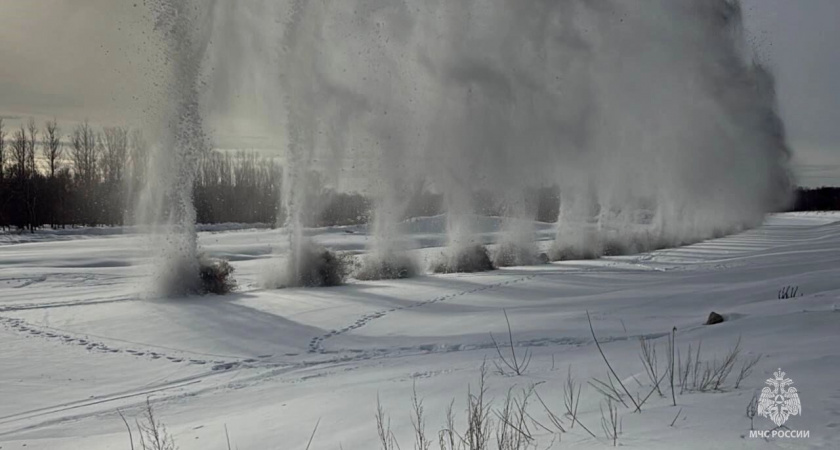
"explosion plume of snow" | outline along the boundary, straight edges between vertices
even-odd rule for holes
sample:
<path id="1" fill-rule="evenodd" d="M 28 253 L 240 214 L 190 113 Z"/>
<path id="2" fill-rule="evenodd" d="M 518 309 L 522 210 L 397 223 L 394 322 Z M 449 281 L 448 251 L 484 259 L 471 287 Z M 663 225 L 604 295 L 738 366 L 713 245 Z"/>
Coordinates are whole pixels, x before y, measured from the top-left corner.
<path id="1" fill-rule="evenodd" d="M 524 190 L 506 201 L 506 217 L 503 222 L 504 238 L 499 244 L 493 259 L 494 265 L 499 267 L 529 265 L 541 264 L 547 262 L 542 259 L 535 242 L 536 238 L 533 221 L 528 219 L 535 217 L 535 204 L 524 197 Z"/>
<path id="2" fill-rule="evenodd" d="M 235 52 L 216 54 L 213 86 L 227 88 L 241 81 L 259 94 L 258 105 L 285 148 L 282 204 L 293 262 L 302 257 L 304 218 L 317 208 L 307 179 L 311 171 L 322 171 L 331 187 L 362 190 L 374 201 L 372 259 L 402 253 L 397 223 L 404 218 L 408 188 L 422 182 L 442 196 L 448 216 L 449 260 L 474 250 L 476 242 L 476 192 L 488 192 L 506 206 L 507 221 L 504 245 L 506 255 L 527 253 L 534 211 L 522 200 L 533 187 L 560 186 L 561 207 L 556 242 L 550 255 L 555 259 L 596 257 L 684 244 L 753 226 L 788 200 L 790 188 L 789 152 L 776 110 L 773 77 L 755 60 L 744 42 L 740 4 L 736 0 L 562 1 L 511 2 L 502 0 L 427 1 L 410 4 L 395 0 L 355 0 L 343 2 L 309 2 L 301 0 L 266 0 L 221 10 L 229 26 L 216 26 L 236 43 Z"/>
<path id="3" fill-rule="evenodd" d="M 496 268 L 492 260 L 486 247 L 479 244 L 462 246 L 454 251 L 451 250 L 447 253 L 443 253 L 432 265 L 431 270 L 436 273 L 468 273 L 488 271 Z"/>
<path id="4" fill-rule="evenodd" d="M 297 112 L 321 117 L 331 108 L 350 108 L 341 124 L 343 146 L 379 162 L 374 177 L 389 187 L 378 196 L 396 195 L 400 179 L 425 178 L 446 198 L 452 253 L 473 246 L 473 193 L 480 188 L 506 198 L 535 185 L 557 183 L 571 191 L 584 191 L 581 201 L 598 207 L 564 208 L 558 234 L 558 252 L 582 257 L 641 251 L 666 245 L 678 245 L 757 224 L 766 212 L 784 203 L 789 187 L 788 158 L 783 129 L 776 113 L 772 77 L 744 49 L 740 4 L 731 0 L 518 2 L 432 1 L 408 8 L 401 1 L 361 0 L 331 5 L 297 5 L 313 14 L 305 37 L 320 44 L 306 53 L 319 69 L 305 74 L 310 86 L 331 87 L 329 101 L 289 104 Z M 519 242 L 522 230 L 511 226 L 510 242 Z M 528 210 L 513 211 L 512 217 L 530 218 Z"/>
<path id="5" fill-rule="evenodd" d="M 161 56 L 160 63 L 158 100 L 150 119 L 153 138 L 145 187 L 138 205 L 138 221 L 145 226 L 149 226 L 155 248 L 159 254 L 159 263 L 154 266 L 154 279 L 157 291 L 163 295 L 177 295 L 218 291 L 218 286 L 225 286 L 225 290 L 230 290 L 232 281 L 229 276 L 232 271 L 226 264 L 199 255 L 195 225 L 196 213 L 193 202 L 193 184 L 197 159 L 208 147 L 203 131 L 199 102 L 200 98 L 199 85 L 204 57 L 211 33 L 209 11 L 187 1 L 158 0 L 147 4 L 153 17 Z"/>
<path id="6" fill-rule="evenodd" d="M 386 252 L 378 251 L 365 256 L 361 262 L 361 267 L 355 272 L 355 277 L 360 280 L 399 279 L 412 277 L 421 272 L 417 262 L 404 252 Z"/>
<path id="7" fill-rule="evenodd" d="M 336 286 L 344 284 L 350 270 L 347 258 L 312 242 L 310 239 L 302 238 L 298 247 L 283 260 L 279 266 L 270 265 L 267 273 L 263 274 L 265 286 L 271 288 L 307 287 L 325 287 Z"/>

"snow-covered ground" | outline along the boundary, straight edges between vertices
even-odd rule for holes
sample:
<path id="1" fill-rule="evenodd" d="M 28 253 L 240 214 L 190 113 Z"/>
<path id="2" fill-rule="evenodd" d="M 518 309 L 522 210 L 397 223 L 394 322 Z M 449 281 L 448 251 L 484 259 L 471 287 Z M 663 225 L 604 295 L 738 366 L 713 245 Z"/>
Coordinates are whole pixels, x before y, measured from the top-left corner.
<path id="1" fill-rule="evenodd" d="M 594 438 L 577 425 L 559 438 L 533 423 L 530 427 L 541 448 L 596 448 L 611 446 L 601 427 L 602 396 L 586 381 L 606 378 L 606 368 L 591 337 L 586 310 L 609 361 L 633 395 L 645 396 L 652 389 L 639 358 L 639 336 L 653 340 L 664 371 L 668 335 L 674 326 L 681 354 L 702 344 L 703 360 L 719 359 L 741 337 L 741 361 L 763 354 L 753 373 L 734 390 L 740 361 L 720 392 L 677 394 L 674 408 L 667 388 L 648 399 L 639 414 L 620 406 L 621 430 L 617 443 L 628 448 L 838 448 L 840 428 L 840 213 L 774 215 L 759 229 L 690 246 L 638 255 L 510 268 L 479 274 L 430 275 L 407 280 L 350 283 L 338 288 L 266 290 L 260 281 L 284 242 L 278 229 L 213 230 L 200 233 L 203 250 L 231 259 L 241 288 L 236 294 L 178 299 L 146 299 L 142 294 L 152 260 L 147 257 L 149 241 L 140 235 L 103 230 L 0 236 L 0 449 L 129 449 L 129 441 L 118 408 L 131 420 L 148 396 L 181 449 L 226 449 L 225 426 L 235 449 L 303 449 L 318 422 L 312 449 L 378 449 L 374 415 L 378 396 L 403 450 L 413 446 L 409 404 L 413 385 L 424 402 L 429 434 L 435 442 L 447 408 L 452 400 L 460 428 L 469 385 L 474 391 L 483 360 L 490 367 L 488 396 L 498 409 L 508 388 L 532 386 L 558 415 L 563 414 L 562 390 L 569 368 L 583 386 L 578 418 L 598 437 Z M 746 405 L 780 367 L 793 380 L 802 404 L 802 415 L 790 417 L 787 428 L 810 431 L 809 439 L 750 439 Z M 505 310 L 509 317 L 519 355 L 528 350 L 534 356 L 524 376 L 496 374 L 497 356 L 490 335 L 506 340 Z M 428 260 L 441 252 L 441 218 L 408 223 L 409 239 L 417 258 Z M 369 240 L 362 226 L 312 230 L 315 240 L 339 250 L 361 252 Z M 535 421 L 549 424 L 544 408 L 533 400 L 528 410 Z M 482 228 L 487 242 L 498 238 L 499 225 L 487 218 Z M 779 300 L 779 288 L 798 285 L 801 297 Z M 727 322 L 711 326 L 702 325 L 711 310 L 725 315 Z M 554 230 L 542 224 L 538 236 L 546 246 Z M 757 430 L 776 427 L 768 418 L 756 417 Z"/>

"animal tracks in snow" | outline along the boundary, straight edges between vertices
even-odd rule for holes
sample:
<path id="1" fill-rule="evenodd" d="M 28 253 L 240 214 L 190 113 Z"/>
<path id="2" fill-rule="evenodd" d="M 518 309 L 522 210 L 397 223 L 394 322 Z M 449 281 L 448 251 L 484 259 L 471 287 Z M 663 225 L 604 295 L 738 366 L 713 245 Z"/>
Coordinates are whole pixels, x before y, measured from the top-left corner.
<path id="1" fill-rule="evenodd" d="M 536 277 L 536 273 L 514 279 L 487 285 L 440 296 L 417 302 L 404 306 L 396 306 L 360 316 L 356 321 L 349 325 L 337 330 L 332 330 L 325 334 L 318 336 L 312 338 L 309 344 L 309 353 L 326 353 L 323 344 L 326 340 L 360 328 L 377 319 L 384 317 L 393 312 L 412 309 L 440 302 L 470 294 L 481 292 L 528 281 Z"/>

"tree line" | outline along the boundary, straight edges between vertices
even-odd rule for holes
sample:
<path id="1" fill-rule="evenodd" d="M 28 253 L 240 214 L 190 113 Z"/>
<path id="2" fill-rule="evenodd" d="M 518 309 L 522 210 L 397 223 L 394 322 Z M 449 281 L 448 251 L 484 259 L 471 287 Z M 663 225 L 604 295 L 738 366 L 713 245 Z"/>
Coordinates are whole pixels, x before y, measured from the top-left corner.
<path id="1" fill-rule="evenodd" d="M 77 226 L 116 226 L 135 223 L 134 210 L 149 174 L 149 145 L 140 130 L 120 126 L 95 128 L 87 122 L 77 124 L 65 135 L 55 119 L 40 126 L 32 119 L 11 130 L 0 117 L 0 228 L 33 231 L 41 227 L 61 228 Z M 285 220 L 281 205 L 282 168 L 276 160 L 251 151 L 219 151 L 207 149 L 197 163 L 194 194 L 198 223 L 222 223 L 229 222 L 278 224 Z M 307 204 L 315 206 L 304 217 L 307 226 L 344 225 L 366 223 L 372 215 L 372 201 L 362 194 L 336 192 L 321 173 L 307 173 Z M 790 211 L 840 210 L 840 188 L 799 189 Z M 442 195 L 428 192 L 424 184 L 414 187 L 404 212 L 404 218 L 443 213 Z M 538 221 L 551 222 L 556 221 L 559 205 L 559 189 L 555 186 L 532 190 L 527 197 L 533 199 Z M 490 215 L 505 215 L 490 193 L 476 192 L 476 213 Z"/>
<path id="2" fill-rule="evenodd" d="M 7 228 L 13 227 L 31 230 L 47 225 L 54 227 L 73 225 L 121 224 L 123 220 L 124 196 L 129 190 L 123 189 L 129 158 L 138 158 L 141 135 L 137 134 L 130 137 L 128 128 L 106 127 L 97 132 L 86 122 L 75 126 L 66 137 L 55 120 L 49 121 L 40 129 L 33 119 L 13 130 L 7 130 L 4 122 L 0 118 L 0 226 Z"/>
<path id="3" fill-rule="evenodd" d="M 141 130 L 117 126 L 96 128 L 86 121 L 73 126 L 66 135 L 55 119 L 38 126 L 34 118 L 11 130 L 0 117 L 0 229 L 33 231 L 45 227 L 53 229 L 82 226 L 117 226 L 135 223 L 135 209 L 149 176 L 149 145 Z M 208 149 L 199 156 L 193 194 L 198 223 L 262 223 L 272 225 L 283 223 L 285 216 L 281 207 L 282 167 L 274 158 L 261 156 L 255 151 L 220 151 Z M 372 201 L 362 194 L 337 192 L 323 174 L 313 171 L 307 174 L 307 203 L 312 206 L 303 219 L 306 226 L 348 225 L 366 223 L 372 214 Z M 406 216 L 437 214 L 441 212 L 441 195 L 427 193 L 421 185 L 405 211 Z"/>
<path id="4" fill-rule="evenodd" d="M 87 122 L 76 124 L 65 136 L 56 120 L 47 121 L 40 128 L 33 118 L 13 130 L 0 117 L 0 228 L 33 231 L 41 227 L 60 228 L 79 226 L 115 226 L 134 223 L 134 210 L 148 177 L 149 145 L 140 130 L 120 126 L 95 128 Z M 248 151 L 226 152 L 207 150 L 198 163 L 194 192 L 199 221 L 203 223 L 232 222 L 255 222 L 276 223 L 278 202 L 280 193 L 281 170 L 273 160 Z"/>
<path id="5" fill-rule="evenodd" d="M 790 211 L 840 211 L 840 187 L 820 187 L 818 188 L 797 188 L 792 206 Z"/>

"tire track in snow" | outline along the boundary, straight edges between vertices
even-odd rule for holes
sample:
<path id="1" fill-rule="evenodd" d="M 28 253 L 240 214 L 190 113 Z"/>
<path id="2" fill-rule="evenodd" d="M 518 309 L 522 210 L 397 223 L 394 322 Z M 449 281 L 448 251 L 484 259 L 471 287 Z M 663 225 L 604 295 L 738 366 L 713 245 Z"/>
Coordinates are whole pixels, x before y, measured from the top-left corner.
<path id="1" fill-rule="evenodd" d="M 201 382 L 201 378 L 208 376 L 210 374 L 204 373 L 195 376 L 164 383 L 135 391 L 125 391 L 103 396 L 93 396 L 87 399 L 59 404 L 21 412 L 0 417 L 0 425 L 41 416 L 94 405 L 125 399 L 142 395 L 148 395 L 166 390 L 185 387 L 196 384 Z M 1 436 L 8 433 L 0 433 Z"/>
<path id="2" fill-rule="evenodd" d="M 328 333 L 314 337 L 310 341 L 308 353 L 326 353 L 323 344 L 326 340 L 339 336 L 351 331 L 363 327 L 372 321 L 386 316 L 393 312 L 411 309 L 449 300 L 449 299 L 466 295 L 495 289 L 509 285 L 526 282 L 538 276 L 538 274 L 532 274 L 521 277 L 480 287 L 439 296 L 429 299 L 416 302 L 406 306 L 396 306 L 392 308 L 381 310 L 360 316 L 356 321 L 349 325 L 338 330 L 333 330 Z"/>
<path id="3" fill-rule="evenodd" d="M 17 281 L 21 281 L 21 284 L 13 286 L 11 287 L 16 289 L 20 288 L 24 288 L 34 284 L 44 282 L 47 280 L 47 275 L 37 277 L 21 278 L 13 278 L 5 281 L 8 282 Z"/>
<path id="4" fill-rule="evenodd" d="M 57 308 L 68 307 L 97 305 L 137 301 L 142 300 L 139 298 L 116 298 L 93 300 L 85 300 L 62 302 L 27 303 L 18 305 L 4 306 L 0 306 L 0 313 L 5 312 L 23 311 L 28 310 Z"/>
<path id="5" fill-rule="evenodd" d="M 154 398 L 151 403 L 163 402 L 179 398 L 192 397 L 233 386 L 229 380 L 218 383 L 208 383 L 214 376 L 222 374 L 217 371 L 207 371 L 190 376 L 160 383 L 64 403 L 34 409 L 0 417 L 0 436 L 7 436 L 69 421 L 107 414 L 115 414 L 115 408 L 129 409 L 143 406 L 148 398 L 153 394 L 162 394 Z M 280 367 L 275 367 L 269 375 L 278 376 L 299 368 L 298 364 Z M 253 380 L 260 380 L 265 375 L 259 374 L 249 378 Z M 102 405 L 114 404 L 118 404 L 102 410 Z M 73 415 L 62 415 L 70 411 L 79 411 Z M 28 422 L 24 425 L 12 425 Z M 138 397 L 145 398 L 134 400 Z"/>

